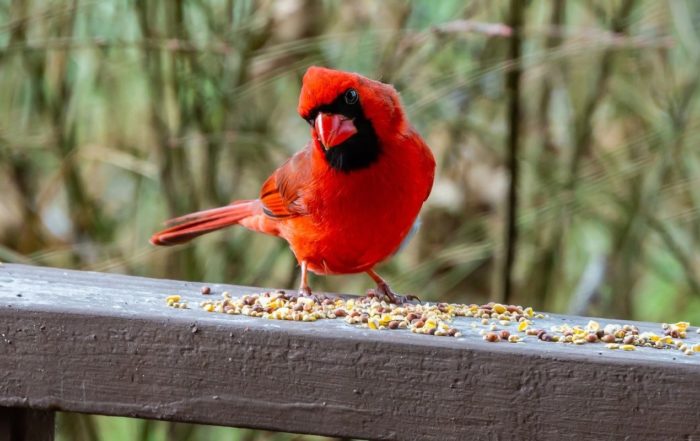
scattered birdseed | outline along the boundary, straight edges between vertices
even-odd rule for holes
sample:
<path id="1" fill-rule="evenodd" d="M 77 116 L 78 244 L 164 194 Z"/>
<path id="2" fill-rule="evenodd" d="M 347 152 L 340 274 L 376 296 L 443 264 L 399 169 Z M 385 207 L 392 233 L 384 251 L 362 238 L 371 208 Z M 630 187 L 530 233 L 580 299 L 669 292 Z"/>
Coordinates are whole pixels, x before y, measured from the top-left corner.
<path id="1" fill-rule="evenodd" d="M 220 299 L 210 297 L 200 302 L 200 307 L 208 312 L 250 316 L 275 320 L 287 320 L 311 322 L 323 319 L 341 319 L 349 324 L 376 331 L 404 329 L 419 334 L 438 336 L 461 337 L 463 333 L 452 324 L 456 316 L 475 319 L 466 325 L 486 341 L 518 343 L 529 339 L 560 344 L 581 345 L 604 343 L 608 349 L 620 349 L 624 351 L 634 351 L 638 347 L 666 350 L 677 350 L 689 356 L 700 351 L 700 344 L 683 343 L 690 323 L 684 322 L 662 325 L 662 336 L 652 332 L 640 332 L 635 325 L 610 323 L 603 325 L 591 319 L 586 325 L 564 324 L 543 329 L 535 327 L 537 319 L 545 316 L 528 307 L 490 303 L 482 305 L 472 304 L 427 303 L 419 304 L 410 303 L 399 305 L 387 303 L 374 297 L 354 299 L 298 297 L 287 294 L 283 291 L 270 291 L 233 298 L 229 292 L 222 292 Z M 170 295 L 165 298 L 167 306 L 175 308 L 189 308 L 180 295 Z M 513 322 L 518 325 L 510 330 L 499 329 L 499 326 L 510 326 Z M 209 287 L 202 287 L 200 292 L 208 294 L 212 292 Z"/>

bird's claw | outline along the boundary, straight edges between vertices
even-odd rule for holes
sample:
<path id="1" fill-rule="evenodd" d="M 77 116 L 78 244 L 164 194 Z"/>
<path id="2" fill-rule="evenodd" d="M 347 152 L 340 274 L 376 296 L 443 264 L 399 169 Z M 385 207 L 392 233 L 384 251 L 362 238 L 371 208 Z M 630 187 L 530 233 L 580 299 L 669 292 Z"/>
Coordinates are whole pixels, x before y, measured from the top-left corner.
<path id="1" fill-rule="evenodd" d="M 400 295 L 395 293 L 390 289 L 388 285 L 384 284 L 379 286 L 375 289 L 368 290 L 366 297 L 370 298 L 372 297 L 376 297 L 380 300 L 385 300 L 391 303 L 399 305 L 407 303 L 414 300 L 422 303 L 418 296 L 412 295 Z"/>
<path id="2" fill-rule="evenodd" d="M 297 293 L 297 297 L 302 297 L 309 298 L 313 299 L 316 303 L 321 304 L 324 300 L 328 298 L 328 297 L 324 295 L 314 294 L 309 287 L 301 287 Z"/>

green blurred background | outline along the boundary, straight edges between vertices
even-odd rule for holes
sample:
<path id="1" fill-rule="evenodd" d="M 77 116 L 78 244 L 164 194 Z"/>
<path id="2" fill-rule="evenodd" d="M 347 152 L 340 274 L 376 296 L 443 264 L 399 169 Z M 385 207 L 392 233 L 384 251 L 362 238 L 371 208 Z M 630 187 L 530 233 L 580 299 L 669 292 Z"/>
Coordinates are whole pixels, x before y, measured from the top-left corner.
<path id="1" fill-rule="evenodd" d="M 523 108 L 518 143 L 520 172 L 513 301 L 551 311 L 657 321 L 700 320 L 700 118 L 700 3 L 690 0 L 482 1 L 168 0 L 0 0 L 0 261 L 162 277 L 276 287 L 296 287 L 299 270 L 284 242 L 235 228 L 210 235 L 185 246 L 155 250 L 147 240 L 166 218 L 256 195 L 267 175 L 306 142 L 309 128 L 295 112 L 302 73 L 312 64 L 351 70 L 394 84 L 402 95 L 410 119 L 432 147 L 439 162 L 435 188 L 422 213 L 423 229 L 406 250 L 380 268 L 396 289 L 429 300 L 479 302 L 498 298 L 503 281 L 509 174 L 507 145 L 511 104 L 504 80 L 515 64 L 509 58 L 508 25 L 514 4 L 524 13 L 520 93 Z M 315 437 L 61 414 L 59 424 L 61 440 L 301 440 Z M 372 285 L 368 277 L 361 276 L 311 277 L 315 289 L 361 293 Z"/>

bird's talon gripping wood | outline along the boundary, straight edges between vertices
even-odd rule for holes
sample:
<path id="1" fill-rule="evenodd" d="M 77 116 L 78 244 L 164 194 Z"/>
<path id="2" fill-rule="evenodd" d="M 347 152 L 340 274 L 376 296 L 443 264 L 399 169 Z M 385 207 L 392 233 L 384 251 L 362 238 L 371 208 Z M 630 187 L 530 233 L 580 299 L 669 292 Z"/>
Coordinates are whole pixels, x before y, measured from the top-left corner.
<path id="1" fill-rule="evenodd" d="M 288 242 L 301 267 L 301 295 L 312 295 L 307 280 L 307 270 L 319 274 L 348 274 L 366 272 L 378 283 L 377 296 L 392 303 L 403 303 L 417 298 L 397 296 L 388 289 L 380 286 L 384 281 L 372 270 L 376 265 L 389 258 L 398 250 L 416 222 L 417 216 L 433 185 L 435 162 L 430 149 L 407 120 L 397 92 L 392 86 L 356 74 L 311 66 L 304 76 L 297 112 L 310 126 L 311 141 L 270 176 L 263 184 L 257 199 L 236 201 L 226 206 L 185 215 L 167 222 L 168 228 L 153 235 L 150 242 L 155 245 L 173 245 L 183 243 L 201 235 L 233 225 L 240 225 L 254 231 L 281 237 Z"/>

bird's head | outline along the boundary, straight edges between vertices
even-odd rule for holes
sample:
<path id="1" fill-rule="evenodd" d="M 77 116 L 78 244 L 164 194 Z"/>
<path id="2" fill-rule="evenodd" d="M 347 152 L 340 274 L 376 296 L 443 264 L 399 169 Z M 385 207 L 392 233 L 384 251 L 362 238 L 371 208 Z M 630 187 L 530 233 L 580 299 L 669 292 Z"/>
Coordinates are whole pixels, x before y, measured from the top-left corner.
<path id="1" fill-rule="evenodd" d="M 404 118 L 397 92 L 392 86 L 371 80 L 358 74 L 311 66 L 304 75 L 298 108 L 299 115 L 311 125 L 312 135 L 316 147 L 320 149 L 331 167 L 347 172 L 368 167 L 378 159 L 388 138 L 401 131 Z"/>

